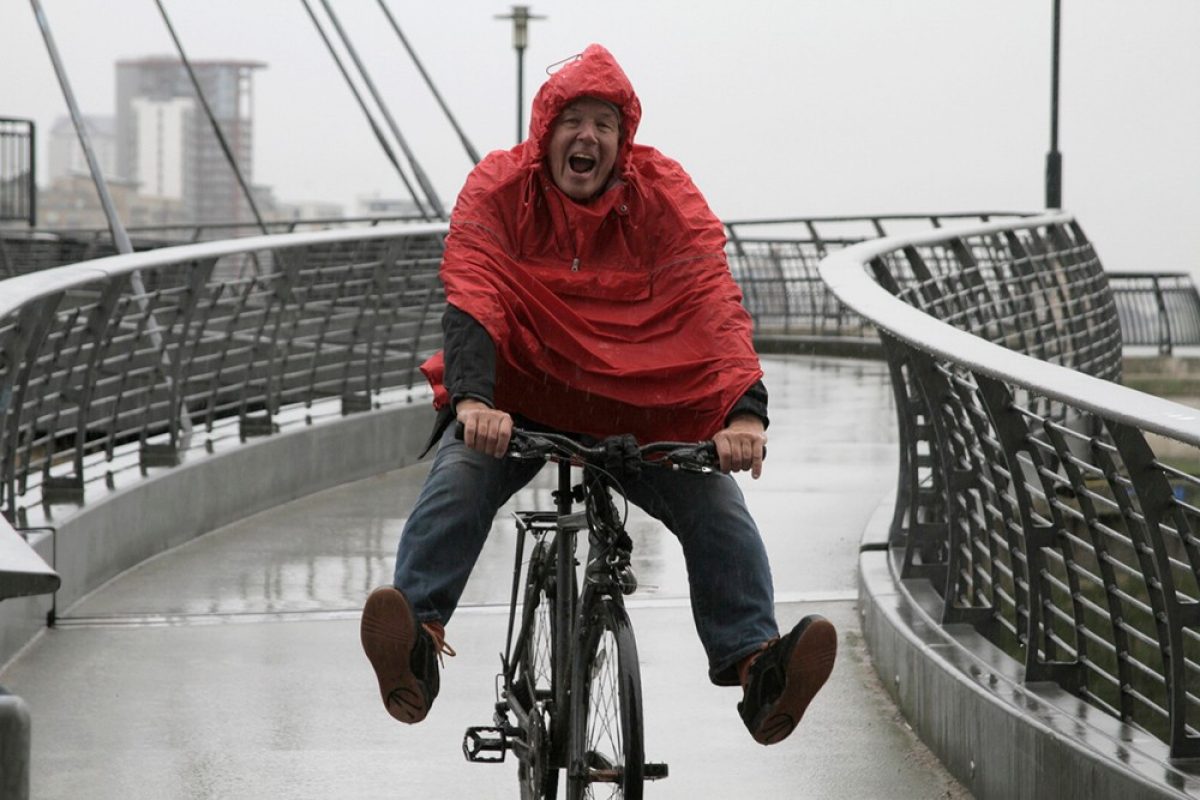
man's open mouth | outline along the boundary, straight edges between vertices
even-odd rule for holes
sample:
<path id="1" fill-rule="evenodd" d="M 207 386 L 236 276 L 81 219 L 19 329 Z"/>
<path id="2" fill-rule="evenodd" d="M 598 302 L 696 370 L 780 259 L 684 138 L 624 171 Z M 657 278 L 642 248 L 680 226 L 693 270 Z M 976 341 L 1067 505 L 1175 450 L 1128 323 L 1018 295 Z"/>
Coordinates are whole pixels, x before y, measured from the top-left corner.
<path id="1" fill-rule="evenodd" d="M 583 174 L 591 171 L 596 164 L 596 158 L 585 155 L 573 155 L 568 158 L 568 163 L 571 170 L 576 173 Z"/>

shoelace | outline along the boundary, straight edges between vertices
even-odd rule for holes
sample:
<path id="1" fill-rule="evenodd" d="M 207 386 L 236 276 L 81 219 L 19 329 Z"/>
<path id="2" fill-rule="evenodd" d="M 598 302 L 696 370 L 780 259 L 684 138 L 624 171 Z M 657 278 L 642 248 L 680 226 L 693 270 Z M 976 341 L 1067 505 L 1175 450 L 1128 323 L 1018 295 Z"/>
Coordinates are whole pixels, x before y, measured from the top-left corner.
<path id="1" fill-rule="evenodd" d="M 762 644 L 758 650 L 743 658 L 738 667 L 738 671 L 739 681 L 744 690 L 747 686 L 750 669 L 753 665 L 765 652 L 770 646 L 779 640 L 779 637 L 775 637 Z"/>
<path id="2" fill-rule="evenodd" d="M 457 655 L 455 650 L 445 642 L 445 632 L 444 625 L 439 622 L 431 622 L 429 623 L 423 623 L 422 626 L 432 639 L 434 643 L 440 666 L 444 669 L 444 660 L 443 656 L 455 657 Z"/>

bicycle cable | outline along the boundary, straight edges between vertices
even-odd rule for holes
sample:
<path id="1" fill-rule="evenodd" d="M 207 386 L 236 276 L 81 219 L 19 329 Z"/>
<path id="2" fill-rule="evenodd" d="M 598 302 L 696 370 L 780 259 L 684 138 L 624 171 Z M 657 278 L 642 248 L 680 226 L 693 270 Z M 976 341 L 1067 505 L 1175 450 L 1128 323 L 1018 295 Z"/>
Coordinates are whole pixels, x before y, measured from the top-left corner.
<path id="1" fill-rule="evenodd" d="M 628 499 L 621 484 L 613 473 L 599 466 L 584 464 L 583 468 L 585 473 L 590 470 L 607 479 L 610 483 L 611 487 L 616 489 L 623 502 L 623 513 L 618 511 L 618 518 L 617 522 L 620 529 L 624 530 L 630 512 Z M 595 527 L 600 523 L 594 516 L 594 509 L 591 500 L 593 493 L 585 488 L 589 502 L 585 503 L 585 508 L 589 524 Z M 611 491 L 607 495 L 611 503 Z"/>

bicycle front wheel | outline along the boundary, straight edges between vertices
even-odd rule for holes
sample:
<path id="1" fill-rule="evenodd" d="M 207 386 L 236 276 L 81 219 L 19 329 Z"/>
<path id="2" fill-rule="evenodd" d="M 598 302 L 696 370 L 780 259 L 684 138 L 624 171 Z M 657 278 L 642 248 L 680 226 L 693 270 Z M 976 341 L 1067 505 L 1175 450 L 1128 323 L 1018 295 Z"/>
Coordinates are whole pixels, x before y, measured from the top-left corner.
<path id="1" fill-rule="evenodd" d="M 642 796 L 644 767 L 641 687 L 635 639 L 626 611 L 611 598 L 602 598 L 588 613 L 581 649 L 577 653 L 572 674 L 570 754 L 568 799 L 617 798 L 639 800 Z"/>

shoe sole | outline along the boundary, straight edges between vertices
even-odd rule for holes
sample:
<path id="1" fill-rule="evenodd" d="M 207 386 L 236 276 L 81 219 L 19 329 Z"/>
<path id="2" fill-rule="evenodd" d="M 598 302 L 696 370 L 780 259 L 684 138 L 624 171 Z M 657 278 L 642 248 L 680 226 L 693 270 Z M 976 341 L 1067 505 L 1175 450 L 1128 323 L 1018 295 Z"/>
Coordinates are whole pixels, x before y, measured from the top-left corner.
<path id="1" fill-rule="evenodd" d="M 423 685 L 411 671 L 411 657 L 418 630 L 417 622 L 403 594 L 392 587 L 381 587 L 371 593 L 363 609 L 360 631 L 362 647 L 374 670 L 379 683 L 381 698 L 388 713 L 397 720 L 410 724 L 423 721 L 428 711 Z"/>
<path id="2" fill-rule="evenodd" d="M 835 627 L 826 619 L 817 617 L 805 627 L 793 648 L 787 665 L 785 686 L 777 701 L 760 715 L 761 722 L 751 734 L 759 744 L 770 745 L 786 739 L 798 725 L 806 709 L 831 674 L 837 651 L 837 635 Z"/>

